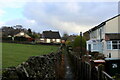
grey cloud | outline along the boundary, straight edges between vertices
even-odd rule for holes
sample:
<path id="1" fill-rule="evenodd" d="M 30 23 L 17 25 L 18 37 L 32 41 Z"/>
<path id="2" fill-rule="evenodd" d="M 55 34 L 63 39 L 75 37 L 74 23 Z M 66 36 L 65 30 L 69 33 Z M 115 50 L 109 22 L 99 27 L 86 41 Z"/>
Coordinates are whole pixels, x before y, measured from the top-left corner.
<path id="1" fill-rule="evenodd" d="M 37 29 L 40 28 L 48 29 L 52 29 L 64 31 L 71 33 L 78 33 L 80 31 L 84 31 L 92 26 L 96 25 L 105 20 L 108 18 L 113 17 L 111 16 L 117 15 L 117 3 L 113 2 L 109 3 L 111 2 L 76 2 L 72 3 L 66 2 L 28 2 L 24 7 L 24 16 L 29 20 L 35 20 Z"/>

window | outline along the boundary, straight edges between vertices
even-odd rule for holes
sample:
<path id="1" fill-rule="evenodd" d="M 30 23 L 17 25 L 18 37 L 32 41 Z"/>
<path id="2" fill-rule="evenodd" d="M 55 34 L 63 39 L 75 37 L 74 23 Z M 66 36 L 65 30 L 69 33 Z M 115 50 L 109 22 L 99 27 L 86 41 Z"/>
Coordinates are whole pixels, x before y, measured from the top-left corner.
<path id="1" fill-rule="evenodd" d="M 24 35 L 23 31 L 21 34 L 20 32 L 20 35 Z"/>
<path id="2" fill-rule="evenodd" d="M 93 44 L 93 50 L 97 50 L 97 44 Z"/>
<path id="3" fill-rule="evenodd" d="M 88 44 L 88 51 L 91 51 L 91 44 Z"/>
<path id="4" fill-rule="evenodd" d="M 52 39 L 52 41 L 55 41 L 55 39 Z"/>
<path id="5" fill-rule="evenodd" d="M 120 41 L 118 41 L 118 49 L 120 49 Z"/>
<path id="6" fill-rule="evenodd" d="M 56 42 L 60 42 L 60 39 L 56 39 Z"/>
<path id="7" fill-rule="evenodd" d="M 120 49 L 120 41 L 112 41 L 112 45 L 113 49 Z"/>
<path id="8" fill-rule="evenodd" d="M 117 41 L 112 41 L 112 45 L 113 49 L 118 49 Z"/>
<path id="9" fill-rule="evenodd" d="M 112 49 L 112 45 L 111 41 L 107 41 L 107 49 L 111 50 Z"/>
<path id="10" fill-rule="evenodd" d="M 120 49 L 120 41 L 107 41 L 107 48 L 108 50 L 115 49 Z"/>

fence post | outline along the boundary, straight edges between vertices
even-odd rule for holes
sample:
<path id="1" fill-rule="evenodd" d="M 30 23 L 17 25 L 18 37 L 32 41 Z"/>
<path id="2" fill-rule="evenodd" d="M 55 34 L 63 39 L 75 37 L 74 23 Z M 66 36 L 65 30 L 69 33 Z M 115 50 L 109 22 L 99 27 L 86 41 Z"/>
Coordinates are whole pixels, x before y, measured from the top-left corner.
<path id="1" fill-rule="evenodd" d="M 103 79 L 102 74 L 103 69 L 104 71 L 104 65 L 100 64 L 99 66 L 98 64 L 98 74 L 99 80 L 102 80 Z"/>
<path id="2" fill-rule="evenodd" d="M 81 58 L 83 56 L 82 49 L 82 32 L 80 32 L 80 45 L 81 49 L 80 52 Z"/>

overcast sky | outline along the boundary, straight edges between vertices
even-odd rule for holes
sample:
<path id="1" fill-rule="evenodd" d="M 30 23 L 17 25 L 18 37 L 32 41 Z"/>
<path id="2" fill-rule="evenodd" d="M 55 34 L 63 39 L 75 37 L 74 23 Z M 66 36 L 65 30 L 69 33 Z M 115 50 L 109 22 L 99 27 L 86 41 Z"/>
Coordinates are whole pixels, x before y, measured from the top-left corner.
<path id="1" fill-rule="evenodd" d="M 48 0 L 47 2 L 43 1 L 38 1 L 32 0 L 34 1 L 29 0 L 23 1 L 9 0 L 3 0 L 5 1 L 0 1 L 0 26 L 10 26 L 19 25 L 23 25 L 24 28 L 30 28 L 33 30 L 37 32 L 41 32 L 44 30 L 56 30 L 62 32 L 60 33 L 66 32 L 72 34 L 79 34 L 80 31 L 84 32 L 95 26 L 108 19 L 118 14 L 118 4 L 117 0 L 116 2 L 110 1 L 112 2 L 93 2 L 89 1 L 87 2 L 79 1 L 75 1 L 71 0 L 74 2 L 66 1 L 59 1 L 61 0 L 54 2 L 56 1 L 49 2 Z"/>

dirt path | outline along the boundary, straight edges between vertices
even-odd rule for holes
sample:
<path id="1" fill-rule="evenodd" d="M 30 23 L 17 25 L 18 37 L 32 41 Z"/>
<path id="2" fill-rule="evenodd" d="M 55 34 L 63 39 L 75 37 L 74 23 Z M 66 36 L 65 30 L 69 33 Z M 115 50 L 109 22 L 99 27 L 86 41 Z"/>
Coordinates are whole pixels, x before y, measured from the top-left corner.
<path id="1" fill-rule="evenodd" d="M 62 53 L 62 57 L 61 55 L 62 58 L 61 63 L 57 65 L 57 69 L 56 73 L 57 73 L 58 80 L 74 80 L 74 78 L 71 65 L 69 64 L 71 64 L 69 56 L 66 50 L 63 50 Z"/>
<path id="2" fill-rule="evenodd" d="M 64 56 L 65 62 L 65 80 L 74 80 L 73 72 L 72 71 L 72 67 L 70 65 L 70 60 L 67 53 L 66 55 L 65 53 L 65 58 Z"/>

